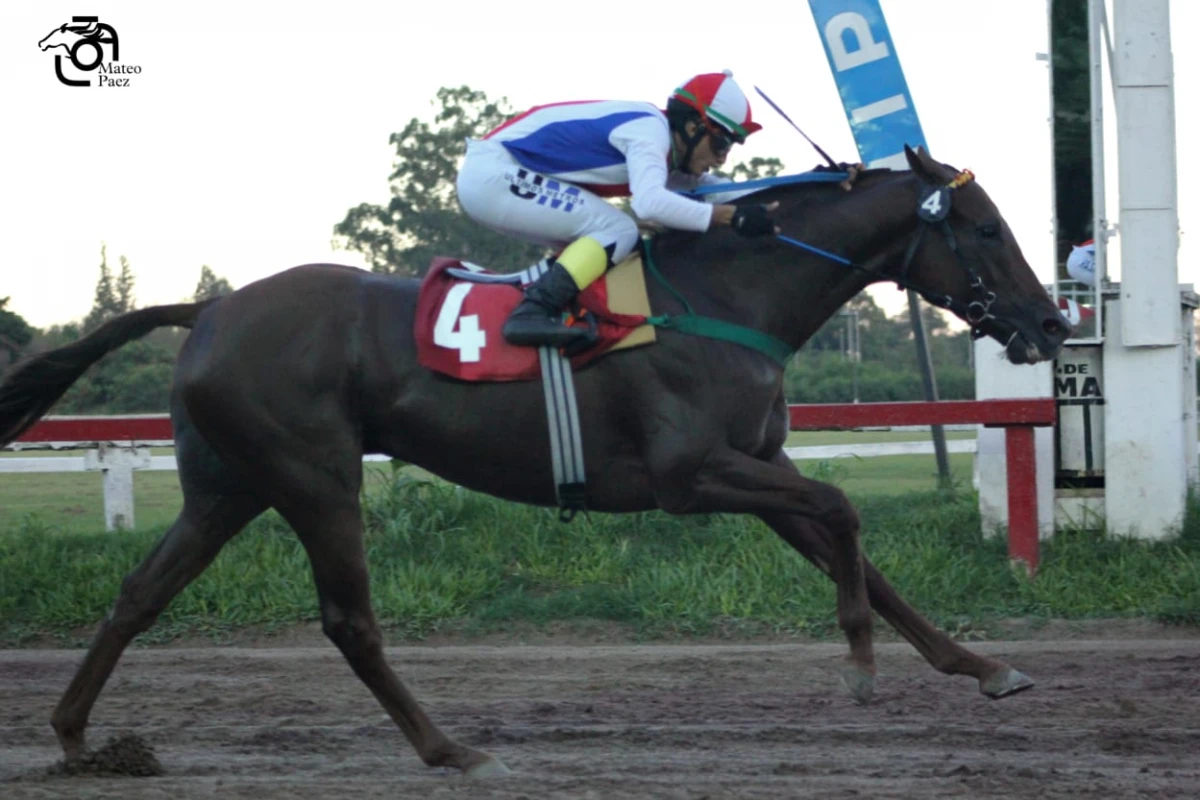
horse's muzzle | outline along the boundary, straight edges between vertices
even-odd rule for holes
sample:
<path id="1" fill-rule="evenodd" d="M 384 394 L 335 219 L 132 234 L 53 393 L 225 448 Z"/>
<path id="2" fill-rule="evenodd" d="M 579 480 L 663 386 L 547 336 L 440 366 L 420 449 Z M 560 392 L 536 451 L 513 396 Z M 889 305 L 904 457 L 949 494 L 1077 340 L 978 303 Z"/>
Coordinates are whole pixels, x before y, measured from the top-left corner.
<path id="1" fill-rule="evenodd" d="M 1072 329 L 1070 324 L 1062 314 L 1056 310 L 1045 315 L 1035 324 L 1007 324 L 1002 322 L 996 327 L 1009 329 L 1007 339 L 1000 335 L 993 334 L 995 338 L 1006 345 L 1005 351 L 1007 359 L 1014 364 L 1031 364 L 1053 359 L 1059 354 Z"/>

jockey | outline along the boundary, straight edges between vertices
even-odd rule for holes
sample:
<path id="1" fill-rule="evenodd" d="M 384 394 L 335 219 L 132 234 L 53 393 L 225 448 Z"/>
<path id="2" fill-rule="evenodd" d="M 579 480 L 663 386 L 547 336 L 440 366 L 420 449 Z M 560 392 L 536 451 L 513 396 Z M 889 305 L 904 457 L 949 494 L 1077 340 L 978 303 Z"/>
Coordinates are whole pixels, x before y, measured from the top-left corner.
<path id="1" fill-rule="evenodd" d="M 683 197 L 673 190 L 690 190 L 701 184 L 722 182 L 706 171 L 723 164 L 733 144 L 742 142 L 762 126 L 752 121 L 749 102 L 728 71 L 695 76 L 672 93 L 665 113 L 648 102 L 588 101 L 537 106 L 493 130 L 481 140 L 470 140 L 456 184 L 459 203 L 470 218 L 499 232 L 562 251 L 549 261 L 549 270 L 524 290 L 524 298 L 503 326 L 503 337 L 512 344 L 564 347 L 588 336 L 587 330 L 563 325 L 562 312 L 578 293 L 631 253 L 640 236 L 636 221 L 602 198 L 629 196 L 633 213 L 641 220 L 675 229 L 704 232 L 714 225 L 729 225 L 745 237 L 777 234 L 771 213 L 778 205 L 716 205 Z"/>
<path id="2" fill-rule="evenodd" d="M 1095 261 L 1095 245 L 1094 240 L 1090 239 L 1077 246 L 1073 246 L 1066 262 L 1066 270 L 1070 277 L 1079 282 L 1091 287 L 1096 286 Z"/>

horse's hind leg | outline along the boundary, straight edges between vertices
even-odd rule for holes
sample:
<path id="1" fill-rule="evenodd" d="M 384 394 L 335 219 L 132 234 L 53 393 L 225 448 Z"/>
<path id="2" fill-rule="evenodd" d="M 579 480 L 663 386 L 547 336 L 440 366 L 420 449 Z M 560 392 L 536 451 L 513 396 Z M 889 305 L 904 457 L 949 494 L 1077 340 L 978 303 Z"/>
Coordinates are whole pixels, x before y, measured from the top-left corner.
<path id="1" fill-rule="evenodd" d="M 356 491 L 337 490 L 330 483 L 323 492 L 313 490 L 314 472 L 308 472 L 306 486 L 312 501 L 292 495 L 288 504 L 278 508 L 298 534 L 309 556 L 318 592 L 323 629 L 330 640 L 338 647 L 356 674 L 373 693 L 427 765 L 456 767 L 477 778 L 509 772 L 497 758 L 454 742 L 441 732 L 385 661 L 380 630 L 371 607 L 368 572 L 363 545 L 363 522 Z"/>
<path id="2" fill-rule="evenodd" d="M 1017 693 L 1035 685 L 1028 677 L 1000 661 L 981 656 L 961 646 L 935 627 L 902 598 L 864 554 L 863 563 L 867 592 L 871 606 L 926 658 L 932 667 L 944 673 L 968 675 L 977 679 L 982 693 L 994 699 Z M 765 513 L 759 516 L 790 545 L 807 559 L 835 580 L 830 567 L 835 559 L 833 545 L 837 535 L 812 521 L 793 514 Z M 793 464 L 785 454 L 780 454 L 775 461 Z"/>
<path id="3" fill-rule="evenodd" d="M 98 629 L 85 657 L 52 715 L 52 724 L 68 761 L 81 755 L 85 745 L 85 730 L 91 709 L 124 649 L 135 636 L 149 628 L 171 600 L 210 564 L 225 543 L 265 508 L 249 495 L 215 495 L 193 491 L 187 494 L 183 510 L 178 518 L 139 566 L 124 579 L 117 601 Z"/>

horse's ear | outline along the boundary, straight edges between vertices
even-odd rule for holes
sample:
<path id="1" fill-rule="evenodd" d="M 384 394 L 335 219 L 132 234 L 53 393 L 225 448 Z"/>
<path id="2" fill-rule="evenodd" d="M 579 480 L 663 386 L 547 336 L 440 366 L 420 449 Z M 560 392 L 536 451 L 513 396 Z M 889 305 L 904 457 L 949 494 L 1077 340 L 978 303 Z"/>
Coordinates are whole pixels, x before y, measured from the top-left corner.
<path id="1" fill-rule="evenodd" d="M 920 178 L 929 183 L 936 183 L 938 182 L 929 161 L 929 156 L 921 145 L 915 150 L 906 144 L 904 150 L 910 169 Z"/>

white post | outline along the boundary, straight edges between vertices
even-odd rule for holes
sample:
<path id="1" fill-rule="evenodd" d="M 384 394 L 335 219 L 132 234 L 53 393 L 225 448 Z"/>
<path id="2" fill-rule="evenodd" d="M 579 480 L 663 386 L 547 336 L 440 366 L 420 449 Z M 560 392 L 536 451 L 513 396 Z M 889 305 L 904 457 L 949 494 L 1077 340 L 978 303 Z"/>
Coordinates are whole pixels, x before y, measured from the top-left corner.
<path id="1" fill-rule="evenodd" d="M 1091 117 L 1091 151 L 1093 218 L 1093 239 L 1095 243 L 1095 272 L 1096 278 L 1091 305 L 1096 314 L 1093 339 L 1100 339 L 1103 335 L 1104 325 L 1102 293 L 1107 277 L 1107 246 L 1110 236 L 1109 223 L 1107 219 L 1103 100 L 1103 56 L 1104 50 L 1102 30 L 1106 24 L 1105 0 L 1089 0 L 1090 103 Z"/>
<path id="2" fill-rule="evenodd" d="M 976 399 L 1053 397 L 1052 363 L 1046 362 L 1035 365 L 1014 365 L 1003 359 L 1004 346 L 989 338 L 984 338 L 975 342 L 975 381 Z M 1005 432 L 1004 428 L 989 428 L 981 425 L 978 429 L 975 468 L 975 483 L 979 491 L 980 511 L 984 533 L 989 535 L 1008 525 L 1008 500 Z M 1055 475 L 1053 429 L 1049 427 L 1035 428 L 1035 448 L 1039 538 L 1049 538 L 1054 532 L 1055 497 L 1054 480 Z"/>
<path id="3" fill-rule="evenodd" d="M 1170 535 L 1182 521 L 1187 491 L 1187 462 L 1184 446 L 1195 446 L 1195 429 L 1185 430 L 1183 372 L 1181 358 L 1182 333 L 1177 265 L 1178 229 L 1173 79 L 1168 0 L 1114 0 L 1115 68 L 1119 166 L 1121 250 L 1122 271 L 1119 304 L 1109 304 L 1104 353 L 1106 398 L 1105 427 L 1105 512 L 1110 532 L 1157 539 Z"/>
<path id="4" fill-rule="evenodd" d="M 1182 302 L 1181 317 L 1182 335 L 1181 356 L 1183 372 L 1183 399 L 1182 404 L 1184 431 L 1197 431 L 1196 345 L 1194 312 L 1200 301 L 1194 291 L 1192 284 L 1181 286 Z M 1189 487 L 1196 487 L 1200 482 L 1200 452 L 1196 446 L 1192 446 L 1189 439 L 1184 448 L 1186 482 Z"/>
<path id="5" fill-rule="evenodd" d="M 98 450 L 90 450 L 85 452 L 85 469 L 103 471 L 104 499 L 106 530 L 111 531 L 122 529 L 132 530 L 134 526 L 133 470 L 149 468 L 151 461 L 150 451 L 145 448 L 121 448 L 102 444 Z"/>

